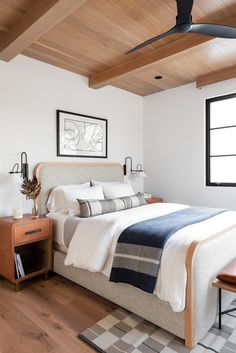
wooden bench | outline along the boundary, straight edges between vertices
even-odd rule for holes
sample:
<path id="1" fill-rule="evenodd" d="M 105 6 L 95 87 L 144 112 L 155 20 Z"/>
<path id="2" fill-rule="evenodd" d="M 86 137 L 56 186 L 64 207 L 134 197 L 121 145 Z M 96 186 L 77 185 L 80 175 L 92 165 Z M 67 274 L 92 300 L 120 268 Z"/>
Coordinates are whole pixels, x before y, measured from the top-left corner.
<path id="1" fill-rule="evenodd" d="M 219 299 L 218 303 L 219 311 L 219 329 L 223 328 L 222 327 L 222 315 L 225 314 L 229 313 L 236 310 L 236 308 L 227 310 L 226 311 L 222 311 L 222 289 L 228 291 L 235 293 L 236 293 L 236 260 L 233 260 L 228 266 L 224 268 L 222 272 L 217 275 L 217 279 L 212 282 L 212 285 L 217 288 L 218 288 L 218 293 Z"/>

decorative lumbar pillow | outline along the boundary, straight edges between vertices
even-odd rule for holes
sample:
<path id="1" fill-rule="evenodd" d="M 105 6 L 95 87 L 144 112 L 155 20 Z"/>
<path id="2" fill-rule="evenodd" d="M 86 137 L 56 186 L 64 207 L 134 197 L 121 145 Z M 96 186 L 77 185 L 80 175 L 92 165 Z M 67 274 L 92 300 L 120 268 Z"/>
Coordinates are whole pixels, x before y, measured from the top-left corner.
<path id="1" fill-rule="evenodd" d="M 109 199 L 114 199 L 124 197 L 136 195 L 130 183 L 129 182 L 125 183 L 119 182 L 108 182 L 96 181 L 92 180 L 91 183 L 91 185 L 102 185 L 105 198 L 106 199 L 111 200 Z"/>
<path id="2" fill-rule="evenodd" d="M 132 196 L 108 200 L 83 200 L 79 199 L 77 200 L 80 206 L 80 217 L 85 218 L 91 217 L 107 213 L 115 212 L 124 210 L 139 206 L 146 205 L 147 203 L 146 199 L 145 199 L 143 194 L 139 193 L 137 194 Z"/>
<path id="3" fill-rule="evenodd" d="M 64 214 L 68 212 L 65 197 L 64 191 L 67 190 L 74 190 L 84 188 L 90 188 L 90 182 L 86 182 L 81 184 L 67 185 L 60 185 L 53 188 L 51 192 L 47 201 L 46 206 L 49 212 L 59 212 Z"/>

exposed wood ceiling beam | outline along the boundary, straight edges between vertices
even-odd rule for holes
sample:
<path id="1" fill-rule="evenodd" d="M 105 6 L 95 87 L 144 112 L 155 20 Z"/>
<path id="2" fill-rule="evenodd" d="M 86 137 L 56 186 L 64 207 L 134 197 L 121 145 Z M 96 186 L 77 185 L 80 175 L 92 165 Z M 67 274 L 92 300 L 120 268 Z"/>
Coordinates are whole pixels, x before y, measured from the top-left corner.
<path id="1" fill-rule="evenodd" d="M 170 56 L 177 54 L 183 51 L 194 47 L 208 41 L 212 39 L 208 37 L 191 36 L 191 40 L 187 37 L 174 41 L 170 43 L 149 51 L 134 58 L 128 60 L 104 71 L 90 76 L 89 81 L 89 86 L 92 88 L 100 88 L 113 83 L 119 80 L 126 75 L 130 73 L 133 73 L 138 70 L 142 69 Z"/>
<path id="2" fill-rule="evenodd" d="M 92 88 L 100 88 L 118 81 L 123 77 L 129 74 L 149 66 L 168 57 L 175 55 L 214 39 L 214 38 L 206 36 L 194 35 L 186 35 L 185 37 L 169 43 L 140 55 L 108 69 L 93 75 L 89 79 L 89 86 Z M 236 19 L 235 17 L 223 22 L 228 25 L 236 26 Z"/>
<path id="3" fill-rule="evenodd" d="M 57 24 L 88 0 L 38 0 L 29 10 L 29 11 L 20 18 L 15 24 L 3 37 L 0 43 L 0 60 L 9 61 L 28 47 L 35 41 L 42 36 Z"/>
<path id="4" fill-rule="evenodd" d="M 201 87 L 219 82 L 220 82 L 231 79 L 236 78 L 236 66 L 233 66 L 235 67 L 224 69 L 225 70 L 220 70 L 198 78 L 196 82 L 196 84 L 197 88 L 201 88 Z"/>

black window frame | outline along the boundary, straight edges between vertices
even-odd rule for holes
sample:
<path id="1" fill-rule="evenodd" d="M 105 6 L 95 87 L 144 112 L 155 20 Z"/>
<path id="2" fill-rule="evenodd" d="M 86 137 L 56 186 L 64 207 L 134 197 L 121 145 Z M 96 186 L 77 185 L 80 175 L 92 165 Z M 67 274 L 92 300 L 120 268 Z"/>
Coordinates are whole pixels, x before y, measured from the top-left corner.
<path id="1" fill-rule="evenodd" d="M 210 134 L 211 130 L 225 128 L 227 127 L 224 127 L 210 128 L 210 123 L 211 115 L 210 117 L 211 108 L 210 110 L 211 104 L 212 103 L 218 101 L 236 98 L 236 93 L 231 93 L 233 94 L 229 94 L 216 97 L 208 99 L 206 99 L 206 186 L 225 187 L 231 187 L 236 186 L 236 182 L 234 183 L 223 183 L 225 182 L 219 183 L 215 182 L 211 182 L 211 174 L 210 167 L 211 161 L 210 163 L 211 158 L 215 157 L 210 155 L 210 144 L 211 146 L 210 139 Z M 221 156 L 236 156 L 236 154 L 231 154 L 227 155 L 218 155 L 218 157 Z M 233 125 L 228 127 L 228 128 L 232 127 L 236 127 L 236 125 Z"/>

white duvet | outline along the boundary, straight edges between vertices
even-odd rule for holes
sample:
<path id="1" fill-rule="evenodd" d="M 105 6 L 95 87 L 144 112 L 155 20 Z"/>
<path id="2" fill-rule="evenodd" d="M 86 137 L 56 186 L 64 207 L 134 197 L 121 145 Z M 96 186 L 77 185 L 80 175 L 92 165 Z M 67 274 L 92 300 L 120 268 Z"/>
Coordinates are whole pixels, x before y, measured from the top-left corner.
<path id="1" fill-rule="evenodd" d="M 140 221 L 156 217 L 180 210 L 190 206 L 180 204 L 160 203 L 147 205 L 127 210 L 103 215 L 92 218 L 85 219 L 81 219 L 70 243 L 67 255 L 65 261 L 65 265 L 70 265 L 96 272 L 103 272 L 108 278 L 110 273 L 117 240 L 122 231 L 128 226 Z M 192 241 L 207 238 L 236 224 L 236 212 L 231 211 L 227 211 L 202 222 L 196 223 L 186 227 L 176 232 L 173 236 L 169 238 L 164 248 L 156 288 L 155 294 L 161 299 L 169 302 L 173 310 L 177 312 L 184 310 L 185 304 L 186 273 L 185 264 L 185 258 L 187 250 Z"/>

